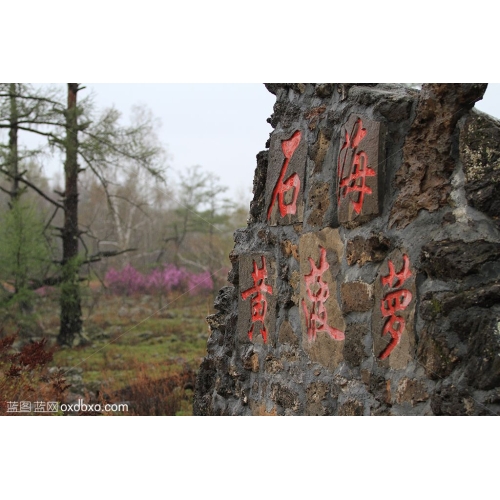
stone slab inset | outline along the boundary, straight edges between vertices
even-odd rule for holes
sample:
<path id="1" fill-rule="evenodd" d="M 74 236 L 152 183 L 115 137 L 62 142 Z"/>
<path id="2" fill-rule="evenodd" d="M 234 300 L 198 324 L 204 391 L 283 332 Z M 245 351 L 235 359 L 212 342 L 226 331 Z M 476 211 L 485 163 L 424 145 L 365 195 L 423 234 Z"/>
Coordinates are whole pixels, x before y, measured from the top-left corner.
<path id="1" fill-rule="evenodd" d="M 239 287 L 237 335 L 240 342 L 269 343 L 275 346 L 276 306 L 277 289 L 276 284 L 276 266 L 275 259 L 270 254 L 253 253 L 241 255 L 239 259 Z"/>
<path id="2" fill-rule="evenodd" d="M 300 287 L 300 301 L 298 305 L 300 310 L 302 331 L 302 347 L 312 361 L 316 361 L 332 371 L 342 360 L 343 344 L 345 328 L 345 324 L 337 297 L 337 282 L 335 278 L 338 273 L 342 257 L 343 247 L 338 229 L 327 228 L 318 232 L 306 233 L 301 236 L 299 241 L 300 271 L 301 280 Z"/>
<path id="3" fill-rule="evenodd" d="M 360 323 L 352 323 L 347 325 L 343 355 L 344 360 L 353 367 L 360 366 L 365 358 L 365 344 L 364 340 L 370 330 L 368 325 Z"/>
<path id="4" fill-rule="evenodd" d="M 305 169 L 307 158 L 307 143 L 303 132 L 297 130 L 291 134 L 274 133 L 271 139 L 265 193 L 265 203 L 266 219 L 270 225 L 291 225 L 303 221 L 304 204 L 303 197 L 305 178 Z"/>
<path id="5" fill-rule="evenodd" d="M 340 149 L 337 161 L 337 172 L 338 182 L 337 197 L 339 222 L 346 227 L 351 228 L 366 222 L 379 214 L 381 204 L 379 198 L 379 186 L 383 172 L 385 128 L 382 123 L 373 121 L 355 114 L 350 116 L 342 128 Z"/>
<path id="6" fill-rule="evenodd" d="M 395 369 L 404 369 L 413 356 L 415 342 L 414 325 L 414 319 L 416 299 L 415 271 L 406 252 L 396 249 L 388 257 L 381 267 L 374 286 L 375 304 L 372 319 L 373 343 L 375 356 L 383 366 Z"/>
<path id="7" fill-rule="evenodd" d="M 345 314 L 352 312 L 362 312 L 370 310 L 373 305 L 373 293 L 372 286 L 361 281 L 355 281 L 351 282 L 346 282 L 341 284 L 342 309 Z"/>

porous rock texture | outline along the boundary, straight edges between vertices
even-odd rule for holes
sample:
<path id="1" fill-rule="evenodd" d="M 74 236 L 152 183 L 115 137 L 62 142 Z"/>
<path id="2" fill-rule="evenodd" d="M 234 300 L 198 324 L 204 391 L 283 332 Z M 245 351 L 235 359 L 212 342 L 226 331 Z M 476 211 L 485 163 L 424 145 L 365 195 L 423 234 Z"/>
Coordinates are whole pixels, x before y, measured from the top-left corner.
<path id="1" fill-rule="evenodd" d="M 214 304 L 218 312 L 208 318 L 211 333 L 196 384 L 194 407 L 195 415 L 497 415 L 500 409 L 500 122 L 472 108 L 486 90 L 486 84 L 424 84 L 420 91 L 401 85 L 375 84 L 267 84 L 268 90 L 277 96 L 273 115 L 268 120 L 274 128 L 265 150 L 258 154 L 248 226 L 236 232 L 228 287 L 221 289 Z"/>

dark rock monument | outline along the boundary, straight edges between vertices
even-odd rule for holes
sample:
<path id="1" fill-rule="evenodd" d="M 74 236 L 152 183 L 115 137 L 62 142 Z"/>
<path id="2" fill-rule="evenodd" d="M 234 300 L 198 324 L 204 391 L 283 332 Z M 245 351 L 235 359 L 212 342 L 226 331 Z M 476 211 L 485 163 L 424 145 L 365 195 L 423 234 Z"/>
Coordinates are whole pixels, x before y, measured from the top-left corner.
<path id="1" fill-rule="evenodd" d="M 472 108 L 486 91 L 486 84 L 425 84 L 420 91 L 400 85 L 334 84 L 269 84 L 266 88 L 276 96 L 268 150 L 258 153 L 248 227 L 236 231 L 229 281 L 234 285 L 220 290 L 214 306 L 220 312 L 207 318 L 212 331 L 198 377 L 194 405 L 196 415 L 494 415 L 500 413 L 500 122 Z"/>

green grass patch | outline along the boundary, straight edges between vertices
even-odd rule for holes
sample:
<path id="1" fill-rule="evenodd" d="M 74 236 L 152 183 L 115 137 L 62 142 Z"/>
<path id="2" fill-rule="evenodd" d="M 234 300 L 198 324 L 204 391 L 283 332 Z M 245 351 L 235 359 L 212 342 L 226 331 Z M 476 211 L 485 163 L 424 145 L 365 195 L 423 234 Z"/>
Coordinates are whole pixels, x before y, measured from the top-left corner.
<path id="1" fill-rule="evenodd" d="M 83 302 L 84 339 L 81 345 L 71 348 L 58 348 L 54 354 L 52 366 L 81 369 L 81 383 L 77 390 L 93 396 L 106 394 L 109 399 L 134 398 L 132 414 L 160 414 L 191 415 L 195 374 L 206 351 L 206 344 L 209 332 L 205 317 L 212 312 L 213 297 L 174 296 L 162 301 L 166 305 L 159 311 L 157 298 L 147 296 L 129 297 L 118 297 L 105 294 L 99 289 L 86 289 Z M 59 306 L 55 297 L 44 297 L 37 301 L 32 316 L 22 319 L 12 310 L 6 317 L 9 329 L 14 330 L 18 324 L 23 326 L 24 338 L 28 340 L 30 330 L 34 337 L 47 337 L 54 345 L 59 327 L 58 320 Z"/>

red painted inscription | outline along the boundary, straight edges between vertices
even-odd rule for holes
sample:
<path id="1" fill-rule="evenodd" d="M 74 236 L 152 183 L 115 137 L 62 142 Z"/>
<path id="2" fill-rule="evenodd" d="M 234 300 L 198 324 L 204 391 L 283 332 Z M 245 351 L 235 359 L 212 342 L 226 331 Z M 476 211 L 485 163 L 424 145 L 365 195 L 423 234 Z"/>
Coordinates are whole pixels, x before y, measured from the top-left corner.
<path id="1" fill-rule="evenodd" d="M 397 314 L 397 312 L 405 310 L 412 300 L 412 293 L 406 289 L 401 289 L 387 293 L 381 301 L 381 311 L 383 316 L 388 318 L 383 328 L 382 335 L 389 333 L 391 337 L 391 341 L 379 356 L 379 359 L 385 359 L 390 355 L 392 351 L 399 343 L 405 327 L 405 319 Z M 387 285 L 390 287 L 402 287 L 405 282 L 412 274 L 410 270 L 410 262 L 408 256 L 404 254 L 403 259 L 403 266 L 399 273 L 396 272 L 392 261 L 388 261 L 389 273 L 387 276 L 381 276 L 381 282 L 383 286 Z"/>
<path id="2" fill-rule="evenodd" d="M 282 148 L 285 158 L 279 177 L 272 194 L 271 202 L 268 209 L 267 219 L 270 219 L 273 207 L 278 198 L 279 210 L 282 217 L 288 214 L 296 214 L 296 205 L 300 187 L 300 179 L 296 172 L 285 180 L 287 169 L 290 161 L 301 140 L 301 131 L 296 131 L 291 138 L 282 142 Z M 293 189 L 292 199 L 289 203 L 285 203 L 285 193 Z"/>
<path id="3" fill-rule="evenodd" d="M 344 340 L 344 332 L 328 325 L 328 321 L 327 312 L 324 304 L 330 295 L 328 284 L 322 280 L 323 273 L 330 267 L 326 259 L 326 249 L 320 246 L 320 256 L 319 264 L 318 268 L 311 257 L 308 258 L 311 268 L 311 272 L 304 276 L 307 296 L 311 304 L 308 310 L 305 300 L 302 298 L 302 305 L 306 321 L 307 332 L 309 340 L 315 340 L 318 332 L 322 331 L 327 333 L 332 338 L 336 340 Z"/>
<path id="4" fill-rule="evenodd" d="M 374 177 L 376 173 L 368 164 L 368 157 L 365 151 L 361 150 L 360 144 L 366 135 L 367 131 L 363 126 L 362 120 L 358 118 L 352 129 L 350 134 L 345 130 L 345 140 L 338 157 L 338 176 L 339 180 L 338 201 L 339 206 L 342 200 L 352 193 L 350 200 L 354 210 L 358 214 L 361 212 L 363 205 L 365 195 L 372 194 L 372 189 L 366 185 L 366 177 Z M 351 165 L 346 165 L 348 156 L 352 157 Z"/>
<path id="5" fill-rule="evenodd" d="M 267 300 L 264 294 L 272 294 L 273 290 L 271 286 L 265 284 L 265 280 L 267 277 L 266 261 L 264 256 L 261 256 L 262 262 L 262 267 L 258 268 L 254 259 L 253 264 L 253 270 L 252 275 L 254 286 L 241 293 L 242 300 L 245 300 L 251 296 L 251 316 L 252 324 L 248 334 L 250 340 L 252 340 L 254 327 L 256 322 L 261 322 L 261 333 L 265 344 L 267 341 L 267 331 L 264 323 L 267 310 Z"/>

